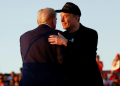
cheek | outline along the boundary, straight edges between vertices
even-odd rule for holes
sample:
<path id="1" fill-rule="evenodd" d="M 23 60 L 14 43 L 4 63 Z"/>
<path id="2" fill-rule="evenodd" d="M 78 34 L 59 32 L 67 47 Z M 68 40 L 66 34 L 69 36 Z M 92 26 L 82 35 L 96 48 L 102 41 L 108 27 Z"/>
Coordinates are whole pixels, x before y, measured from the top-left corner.
<path id="1" fill-rule="evenodd" d="M 69 19 L 68 21 L 67 19 L 67 25 L 70 26 L 72 22 L 73 21 Z"/>
<path id="2" fill-rule="evenodd" d="M 65 22 L 63 22 L 67 25 L 71 24 L 70 23 L 70 20 L 69 19 L 65 19 Z"/>

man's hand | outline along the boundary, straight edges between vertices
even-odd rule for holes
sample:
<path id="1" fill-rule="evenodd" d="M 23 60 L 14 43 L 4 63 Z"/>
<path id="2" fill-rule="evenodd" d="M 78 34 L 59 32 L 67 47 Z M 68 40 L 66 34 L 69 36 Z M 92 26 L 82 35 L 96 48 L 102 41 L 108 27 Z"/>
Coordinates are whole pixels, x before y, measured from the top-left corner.
<path id="1" fill-rule="evenodd" d="M 67 46 L 67 41 L 68 41 L 64 36 L 59 33 L 57 34 L 59 35 L 50 35 L 48 39 L 48 41 L 51 43 L 49 44 L 54 44 Z"/>

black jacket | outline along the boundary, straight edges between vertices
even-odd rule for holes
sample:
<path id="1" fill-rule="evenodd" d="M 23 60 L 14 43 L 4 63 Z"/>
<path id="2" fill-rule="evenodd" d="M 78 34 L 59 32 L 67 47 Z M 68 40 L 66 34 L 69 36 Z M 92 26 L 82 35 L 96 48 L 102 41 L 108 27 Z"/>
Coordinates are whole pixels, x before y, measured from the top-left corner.
<path id="1" fill-rule="evenodd" d="M 19 86 L 62 86 L 63 83 L 62 82 L 61 73 L 59 69 L 59 64 L 61 64 L 63 60 L 62 61 L 63 57 L 61 53 L 60 54 L 61 48 L 62 47 L 55 45 L 51 45 L 48 41 L 49 36 L 52 35 L 57 35 L 58 33 L 59 32 L 62 34 L 62 32 L 55 30 L 49 27 L 48 25 L 43 24 L 41 25 L 40 25 L 35 29 L 27 32 L 23 34 L 20 38 L 20 42 L 21 54 L 23 62 L 23 68 L 21 81 Z"/>
<path id="2" fill-rule="evenodd" d="M 80 23 L 80 27 L 75 36 L 74 36 L 72 41 L 70 40 L 68 41 L 67 46 L 65 49 L 66 54 L 67 52 L 68 57 L 66 63 L 63 64 L 63 76 L 65 80 L 65 82 L 67 85 L 78 86 L 103 86 L 103 82 L 102 79 L 98 66 L 96 62 L 96 53 L 97 49 L 98 35 L 96 31 L 92 29 L 85 27 L 81 24 Z M 64 33 L 66 38 L 67 38 L 68 32 L 69 31 L 65 31 Z"/>

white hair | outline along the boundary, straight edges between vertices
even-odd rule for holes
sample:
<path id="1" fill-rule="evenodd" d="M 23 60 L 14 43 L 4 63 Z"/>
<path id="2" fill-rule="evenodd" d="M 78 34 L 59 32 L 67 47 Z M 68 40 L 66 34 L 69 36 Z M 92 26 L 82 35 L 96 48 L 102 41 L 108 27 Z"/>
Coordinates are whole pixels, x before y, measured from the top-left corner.
<path id="1" fill-rule="evenodd" d="M 42 16 L 41 18 L 42 10 L 44 9 L 42 9 L 38 11 L 37 22 L 40 23 L 41 23 L 41 20 Z"/>
<path id="2" fill-rule="evenodd" d="M 38 11 L 38 16 L 37 21 L 45 24 L 51 20 L 51 19 L 56 17 L 56 13 L 55 13 L 54 9 L 50 8 L 45 8 L 43 9 Z"/>

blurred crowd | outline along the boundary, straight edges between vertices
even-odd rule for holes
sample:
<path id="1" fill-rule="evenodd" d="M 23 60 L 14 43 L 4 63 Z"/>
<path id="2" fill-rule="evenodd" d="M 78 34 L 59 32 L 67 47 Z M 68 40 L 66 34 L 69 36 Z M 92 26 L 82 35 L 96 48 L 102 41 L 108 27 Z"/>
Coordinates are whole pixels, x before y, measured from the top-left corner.
<path id="1" fill-rule="evenodd" d="M 120 55 L 117 53 L 114 60 L 113 59 L 112 64 L 111 73 L 109 77 L 108 74 L 105 73 L 104 75 L 103 68 L 103 62 L 99 60 L 100 58 L 100 57 L 98 54 L 96 57 L 96 61 L 98 65 L 99 69 L 101 73 L 102 79 L 103 77 L 103 82 L 104 86 L 120 86 Z"/>
<path id="2" fill-rule="evenodd" d="M 108 78 L 108 74 L 104 74 L 103 71 L 103 63 L 104 62 L 100 61 L 100 56 L 98 55 L 96 55 L 96 61 L 98 65 L 99 69 L 101 73 L 102 79 L 103 77 L 103 82 L 104 86 L 120 86 L 120 54 L 116 54 L 115 58 L 112 62 L 111 74 Z M 22 68 L 20 68 L 20 73 L 16 73 L 12 71 L 10 74 L 5 74 L 7 73 L 3 74 L 0 74 L 0 86 L 19 86 L 19 82 L 21 78 L 22 74 Z"/>
<path id="3" fill-rule="evenodd" d="M 0 86 L 19 86 L 19 82 L 21 78 L 22 74 L 22 68 L 20 68 L 20 73 L 16 73 L 12 71 L 10 74 L 5 74 L 7 73 L 3 74 L 0 74 Z"/>

